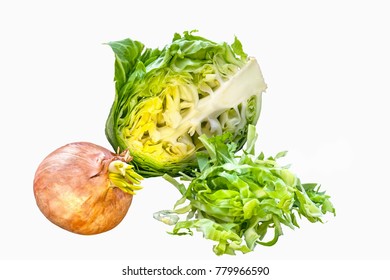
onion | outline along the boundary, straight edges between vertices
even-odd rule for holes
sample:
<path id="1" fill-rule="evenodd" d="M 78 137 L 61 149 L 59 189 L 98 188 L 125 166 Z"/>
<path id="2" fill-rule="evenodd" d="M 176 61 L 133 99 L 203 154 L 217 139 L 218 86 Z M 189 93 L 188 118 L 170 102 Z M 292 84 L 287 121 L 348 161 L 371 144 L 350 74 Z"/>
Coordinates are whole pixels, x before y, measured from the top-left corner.
<path id="1" fill-rule="evenodd" d="M 60 227 L 74 233 L 89 235 L 101 233 L 114 228 L 123 220 L 132 202 L 134 191 L 142 188 L 138 185 L 143 178 L 136 173 L 129 163 L 132 159 L 128 152 L 124 152 L 119 155 L 111 152 L 103 147 L 87 142 L 76 142 L 61 147 L 54 151 L 45 158 L 37 169 L 34 180 L 34 193 L 37 205 L 46 218 Z"/>

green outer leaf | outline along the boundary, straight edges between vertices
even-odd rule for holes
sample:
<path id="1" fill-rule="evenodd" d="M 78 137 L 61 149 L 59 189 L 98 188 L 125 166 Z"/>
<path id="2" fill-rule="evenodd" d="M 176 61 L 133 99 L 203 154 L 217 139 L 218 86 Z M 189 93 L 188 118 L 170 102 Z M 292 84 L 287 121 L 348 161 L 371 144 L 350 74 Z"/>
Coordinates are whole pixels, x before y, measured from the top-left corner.
<path id="1" fill-rule="evenodd" d="M 116 91 L 121 94 L 121 89 L 126 83 L 128 79 L 128 75 L 134 68 L 138 60 L 139 59 L 144 48 L 144 45 L 140 42 L 129 39 L 125 39 L 120 41 L 106 43 L 111 47 L 115 54 L 115 79 Z"/>
<path id="2" fill-rule="evenodd" d="M 117 127 L 118 112 L 116 109 L 118 105 L 118 102 L 122 99 L 123 93 L 122 89 L 127 82 L 128 78 L 128 74 L 134 69 L 137 62 L 140 57 L 142 52 L 145 46 L 140 42 L 129 39 L 119 41 L 106 43 L 111 47 L 115 54 L 115 77 L 114 75 L 116 95 L 108 117 L 106 122 L 106 126 L 105 133 L 108 140 L 115 150 L 116 152 L 120 145 L 115 127 Z M 126 148 L 121 147 L 123 151 Z"/>

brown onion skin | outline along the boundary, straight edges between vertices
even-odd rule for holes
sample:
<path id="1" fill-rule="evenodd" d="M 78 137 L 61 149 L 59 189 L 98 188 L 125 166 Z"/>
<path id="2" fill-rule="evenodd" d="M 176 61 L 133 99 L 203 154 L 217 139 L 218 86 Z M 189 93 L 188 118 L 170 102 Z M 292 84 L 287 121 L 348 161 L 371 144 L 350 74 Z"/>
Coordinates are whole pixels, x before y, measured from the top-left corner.
<path id="1" fill-rule="evenodd" d="M 52 222 L 62 228 L 74 233 L 89 235 L 101 233 L 113 229 L 121 222 L 127 213 L 132 201 L 132 195 L 124 192 L 118 188 L 110 186 L 108 175 L 108 166 L 111 161 L 119 159 L 124 161 L 123 158 L 98 145 L 87 142 L 74 142 L 59 148 L 47 156 L 39 166 L 35 174 L 34 183 L 34 193 L 37 204 L 42 213 Z"/>

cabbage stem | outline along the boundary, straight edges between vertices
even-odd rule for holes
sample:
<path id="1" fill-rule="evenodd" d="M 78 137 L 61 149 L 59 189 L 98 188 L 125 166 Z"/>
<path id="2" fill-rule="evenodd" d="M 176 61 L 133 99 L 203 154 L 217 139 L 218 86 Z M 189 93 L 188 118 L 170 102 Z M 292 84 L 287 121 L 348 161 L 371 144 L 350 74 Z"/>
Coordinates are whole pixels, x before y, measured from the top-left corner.
<path id="1" fill-rule="evenodd" d="M 235 107 L 252 97 L 261 94 L 267 87 L 265 83 L 259 66 L 255 58 L 250 58 L 247 64 L 229 80 L 223 84 L 212 94 L 200 100 L 195 109 L 192 110 L 186 117 L 182 119 L 179 125 L 174 129 L 168 131 L 172 134 L 168 135 L 161 133 L 162 137 L 171 142 L 175 143 L 179 137 L 187 132 L 192 136 L 196 132 L 200 135 L 202 135 L 201 125 L 206 119 L 218 116 L 227 109 Z"/>

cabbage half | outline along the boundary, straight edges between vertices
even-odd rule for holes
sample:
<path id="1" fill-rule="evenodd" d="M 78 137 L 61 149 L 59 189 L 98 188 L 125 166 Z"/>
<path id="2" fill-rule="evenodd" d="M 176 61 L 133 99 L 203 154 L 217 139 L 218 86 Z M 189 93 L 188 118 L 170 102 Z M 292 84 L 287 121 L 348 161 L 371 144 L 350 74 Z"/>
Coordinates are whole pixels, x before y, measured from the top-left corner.
<path id="1" fill-rule="evenodd" d="M 106 123 L 106 136 L 115 150 L 129 149 L 138 172 L 146 177 L 160 176 L 166 173 L 175 176 L 179 173 L 190 173 L 197 165 L 195 153 L 205 148 L 198 137 L 204 134 L 209 137 L 229 132 L 233 134 L 233 140 L 240 150 L 245 143 L 248 125 L 257 123 L 261 107 L 261 94 L 267 89 L 259 66 L 255 58 L 249 56 L 244 52 L 240 41 L 236 37 L 232 44 L 214 42 L 195 35 L 191 32 L 184 32 L 183 35 L 175 34 L 171 43 L 160 49 L 145 48 L 141 42 L 128 39 L 107 43 L 115 53 L 115 82 L 116 92 L 115 99 Z"/>

